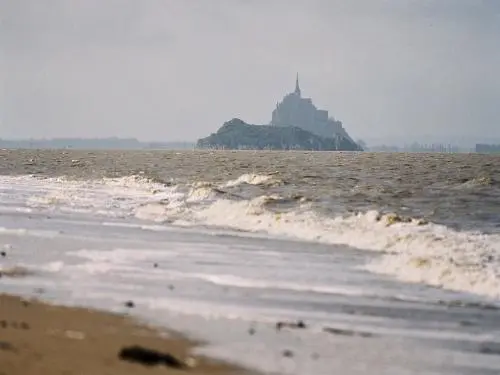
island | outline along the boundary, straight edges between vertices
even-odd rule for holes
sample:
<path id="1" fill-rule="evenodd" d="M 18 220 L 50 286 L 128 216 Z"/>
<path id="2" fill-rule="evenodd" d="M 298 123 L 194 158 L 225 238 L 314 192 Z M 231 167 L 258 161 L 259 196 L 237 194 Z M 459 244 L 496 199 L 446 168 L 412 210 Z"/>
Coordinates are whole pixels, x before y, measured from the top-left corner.
<path id="1" fill-rule="evenodd" d="M 267 125 L 255 125 L 249 124 L 240 119 L 235 118 L 225 123 L 214 133 L 207 137 L 199 139 L 197 143 L 197 148 L 222 149 L 239 149 L 302 150 L 325 151 L 363 151 L 362 147 L 351 138 L 341 122 L 329 116 L 328 111 L 317 109 L 310 98 L 302 98 L 299 80 L 297 75 L 296 79 L 295 90 L 284 97 L 282 101 L 278 103 L 272 114 L 271 122 Z"/>

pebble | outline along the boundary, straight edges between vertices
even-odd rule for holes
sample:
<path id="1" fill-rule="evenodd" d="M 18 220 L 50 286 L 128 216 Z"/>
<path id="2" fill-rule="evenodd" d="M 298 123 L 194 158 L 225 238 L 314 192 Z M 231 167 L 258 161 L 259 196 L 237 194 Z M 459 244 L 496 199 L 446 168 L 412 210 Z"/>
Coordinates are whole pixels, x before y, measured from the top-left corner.
<path id="1" fill-rule="evenodd" d="M 82 340 L 85 339 L 85 335 L 83 332 L 67 330 L 66 332 L 65 330 L 65 336 L 70 339 L 78 340 Z"/>

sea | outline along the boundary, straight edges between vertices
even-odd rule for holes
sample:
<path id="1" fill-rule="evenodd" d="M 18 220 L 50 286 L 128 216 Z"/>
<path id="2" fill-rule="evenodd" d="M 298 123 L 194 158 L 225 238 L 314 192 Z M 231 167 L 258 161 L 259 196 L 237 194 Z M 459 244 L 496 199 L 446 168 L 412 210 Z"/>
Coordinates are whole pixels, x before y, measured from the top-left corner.
<path id="1" fill-rule="evenodd" d="M 16 268 L 31 272 L 27 277 L 0 278 L 0 292 L 36 297 L 50 302 L 89 307 L 130 314 L 145 322 L 181 332 L 206 343 L 195 350 L 200 354 L 230 361 L 264 374 L 330 375 L 337 374 L 452 374 L 491 375 L 500 373 L 500 156 L 473 154 L 447 154 L 268 151 L 153 151 L 0 150 L 0 248 L 6 255 L 0 258 L 0 270 Z M 134 301 L 134 309 L 126 308 L 125 301 Z"/>

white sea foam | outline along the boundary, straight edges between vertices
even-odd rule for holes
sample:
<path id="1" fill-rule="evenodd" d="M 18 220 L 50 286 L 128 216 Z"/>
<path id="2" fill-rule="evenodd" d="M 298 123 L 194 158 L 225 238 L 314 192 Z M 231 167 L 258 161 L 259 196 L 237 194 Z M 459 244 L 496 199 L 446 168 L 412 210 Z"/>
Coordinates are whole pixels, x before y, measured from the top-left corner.
<path id="1" fill-rule="evenodd" d="M 38 270 L 39 269 L 46 272 L 53 273 L 57 273 L 64 269 L 65 265 L 65 263 L 61 261 L 54 261 L 38 266 Z"/>
<path id="2" fill-rule="evenodd" d="M 364 294 L 362 290 L 357 288 L 337 287 L 330 285 L 314 285 L 301 283 L 277 282 L 274 280 L 265 281 L 260 279 L 253 279 L 230 275 L 217 274 L 219 275 L 195 273 L 197 274 L 190 274 L 189 277 L 203 280 L 217 285 L 228 286 L 234 286 L 243 288 L 280 289 L 293 291 L 310 292 L 328 294 L 353 295 L 362 295 Z"/>
<path id="3" fill-rule="evenodd" d="M 33 230 L 25 228 L 10 228 L 0 227 L 0 234 L 14 236 L 28 236 L 41 237 L 54 238 L 60 235 L 61 233 L 60 231 L 50 230 Z"/>
<path id="4" fill-rule="evenodd" d="M 500 297 L 500 236 L 455 231 L 444 226 L 413 220 L 409 222 L 399 222 L 392 216 L 382 216 L 375 211 L 332 217 L 323 216 L 315 212 L 308 203 L 304 202 L 291 211 L 277 214 L 268 209 L 267 204 L 282 197 L 262 196 L 250 200 L 232 199 L 221 190 L 227 187 L 245 183 L 258 185 L 277 181 L 273 176 L 244 175 L 217 188 L 203 182 L 189 186 L 167 186 L 137 176 L 89 181 L 73 181 L 62 178 L 37 179 L 30 177 L 0 177 L 0 191 L 9 190 L 18 202 L 24 199 L 25 204 L 33 208 L 61 207 L 77 210 L 90 210 L 95 214 L 114 216 L 134 216 L 139 219 L 157 222 L 168 222 L 181 225 L 199 225 L 229 228 L 251 232 L 259 232 L 303 240 L 334 244 L 343 244 L 357 248 L 381 251 L 385 254 L 375 262 L 366 266 L 371 271 L 392 275 L 404 280 L 425 283 L 454 290 L 471 292 L 496 298 Z"/>
<path id="5" fill-rule="evenodd" d="M 372 211 L 344 217 L 328 218 L 307 210 L 280 214 L 273 214 L 259 206 L 255 206 L 255 202 L 235 202 L 220 200 L 196 213 L 196 220 L 212 225 L 230 226 L 251 231 L 264 231 L 271 234 L 290 236 L 305 240 L 336 244 L 345 244 L 353 247 L 388 252 L 380 260 L 366 267 L 372 271 L 396 276 L 403 280 L 422 282 L 441 287 L 487 295 L 496 298 L 500 297 L 500 236 L 460 232 L 454 231 L 444 226 L 432 224 L 421 225 L 418 221 L 391 224 L 390 216 L 381 217 L 378 212 Z"/>
<path id="6" fill-rule="evenodd" d="M 129 278 L 167 280 L 189 279 L 202 281 L 222 286 L 245 288 L 270 289 L 280 289 L 301 292 L 310 292 L 326 294 L 353 295 L 365 295 L 364 291 L 358 288 L 306 282 L 299 282 L 279 281 L 273 278 L 266 277 L 261 273 L 258 278 L 237 276 L 233 274 L 188 272 L 171 269 L 161 269 L 153 273 L 149 269 L 145 272 L 139 271 L 138 264 L 147 264 L 168 262 L 182 255 L 187 256 L 182 244 L 171 244 L 172 249 L 168 250 L 128 249 L 114 249 L 109 251 L 81 249 L 70 254 L 87 260 L 88 262 L 74 267 L 92 274 L 104 274 L 110 272 L 114 273 L 130 271 Z M 222 264 L 224 257 L 228 258 L 228 254 L 217 254 L 212 256 L 207 250 L 207 245 L 201 247 L 199 257 L 206 260 L 212 258 Z M 189 256 L 195 256 L 197 251 L 189 250 Z M 217 246 L 219 252 L 221 247 Z"/>
<path id="7" fill-rule="evenodd" d="M 244 174 L 237 178 L 238 179 L 228 181 L 228 182 L 222 185 L 225 187 L 233 187 L 238 186 L 243 184 L 256 185 L 276 185 L 281 183 L 281 180 L 278 179 L 271 175 L 263 175 L 253 173 L 249 174 Z"/>

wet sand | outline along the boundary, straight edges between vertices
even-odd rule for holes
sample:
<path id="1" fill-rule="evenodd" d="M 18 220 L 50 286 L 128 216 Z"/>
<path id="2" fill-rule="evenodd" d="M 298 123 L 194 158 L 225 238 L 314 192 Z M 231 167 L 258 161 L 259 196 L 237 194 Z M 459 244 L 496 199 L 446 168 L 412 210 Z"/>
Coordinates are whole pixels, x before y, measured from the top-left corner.
<path id="1" fill-rule="evenodd" d="M 138 323 L 129 317 L 81 308 L 66 307 L 53 305 L 9 295 L 0 295 L 0 375 L 69 375 L 74 374 L 127 375 L 182 374 L 243 374 L 248 372 L 220 362 L 190 354 L 190 350 L 198 344 L 177 334 L 169 332 L 162 332 Z M 164 353 L 168 353 L 188 366 L 182 369 L 174 369 L 164 364 L 150 366 L 120 359 L 119 354 L 123 348 L 137 345 Z"/>

